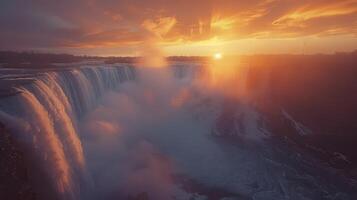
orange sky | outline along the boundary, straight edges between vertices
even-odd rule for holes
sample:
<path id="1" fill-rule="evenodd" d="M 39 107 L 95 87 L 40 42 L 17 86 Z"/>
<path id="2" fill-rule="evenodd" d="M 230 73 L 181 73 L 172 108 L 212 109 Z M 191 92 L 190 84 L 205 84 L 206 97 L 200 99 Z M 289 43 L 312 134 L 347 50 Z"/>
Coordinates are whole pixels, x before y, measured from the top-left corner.
<path id="1" fill-rule="evenodd" d="M 6 50 L 27 50 L 32 49 L 45 51 L 97 55 L 139 55 L 143 44 L 149 40 L 162 48 L 167 55 L 210 55 L 215 52 L 221 52 L 225 54 L 284 53 L 332 53 L 336 51 L 349 51 L 357 49 L 357 0 L 219 0 L 146 0 L 64 0 L 60 2 L 41 0 L 24 1 L 20 0 L 2 0 L 0 4 L 0 24 L 1 28 L 0 37 L 0 48 Z"/>

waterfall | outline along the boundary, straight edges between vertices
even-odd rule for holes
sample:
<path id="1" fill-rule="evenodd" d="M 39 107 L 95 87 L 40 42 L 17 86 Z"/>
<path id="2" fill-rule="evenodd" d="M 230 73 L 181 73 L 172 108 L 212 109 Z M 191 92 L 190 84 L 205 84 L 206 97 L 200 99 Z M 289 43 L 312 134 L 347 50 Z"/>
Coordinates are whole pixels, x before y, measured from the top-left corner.
<path id="1" fill-rule="evenodd" d="M 77 122 L 88 112 L 95 107 L 102 94 L 107 90 L 116 88 L 121 82 L 135 79 L 135 72 L 133 66 L 123 65 L 111 65 L 109 66 L 86 66 L 75 68 L 68 68 L 61 70 L 48 70 L 44 72 L 40 70 L 0 70 L 0 83 L 7 86 L 11 94 L 0 98 L 0 122 L 6 125 L 13 133 L 14 137 L 22 147 L 28 159 L 31 180 L 37 186 L 36 191 L 41 199 L 62 199 L 71 200 L 83 198 L 83 191 L 90 187 L 90 178 L 86 171 L 86 166 L 81 141 L 77 129 Z M 46 183 L 46 190 L 40 187 Z"/>

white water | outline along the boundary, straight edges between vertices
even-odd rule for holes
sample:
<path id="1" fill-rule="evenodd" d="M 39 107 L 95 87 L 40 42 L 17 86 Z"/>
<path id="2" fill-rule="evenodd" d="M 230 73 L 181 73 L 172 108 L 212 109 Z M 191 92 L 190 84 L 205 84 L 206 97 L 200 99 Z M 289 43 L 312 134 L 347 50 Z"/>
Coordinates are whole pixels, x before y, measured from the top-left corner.
<path id="1" fill-rule="evenodd" d="M 0 104 L 2 110 L 0 114 L 0 119 L 13 130 L 15 137 L 22 145 L 29 163 L 29 167 L 31 176 L 31 180 L 35 185 L 41 199 L 81 199 L 87 190 L 93 189 L 92 184 L 91 177 L 87 170 L 82 144 L 78 130 L 77 121 L 88 112 L 95 107 L 101 95 L 107 90 L 116 86 L 122 81 L 133 79 L 133 72 L 127 67 L 84 67 L 77 69 L 71 69 L 64 71 L 56 71 L 43 73 L 35 70 L 26 70 L 31 78 L 29 84 L 23 84 L 13 89 L 18 94 L 6 98 L 2 98 Z M 16 83 L 20 82 L 25 78 L 16 78 L 16 69 L 14 77 L 1 79 L 5 83 Z"/>
<path id="2" fill-rule="evenodd" d="M 25 72 L 33 76 L 22 78 L 16 78 L 16 74 L 3 79 L 8 82 L 14 82 L 32 80 L 27 84 L 22 84 L 14 89 L 19 94 L 0 99 L 0 120 L 9 126 L 23 146 L 30 161 L 31 178 L 41 199 L 123 199 L 146 192 L 150 199 L 164 200 L 171 199 L 210 199 L 209 191 L 223 190 L 222 197 L 233 197 L 237 199 L 310 199 L 323 196 L 331 200 L 342 193 L 333 190 L 330 194 L 327 187 L 321 181 L 288 162 L 276 157 L 273 146 L 268 142 L 270 134 L 260 122 L 262 118 L 247 101 L 233 101 L 216 88 L 209 89 L 196 80 L 195 67 L 186 64 L 173 69 L 148 69 L 137 71 L 135 76 L 132 68 L 126 66 L 86 67 L 44 73 L 34 70 Z M 186 179 L 204 189 L 198 189 L 193 186 L 187 190 Z M 223 134 L 233 136 L 231 141 L 220 138 Z M 221 117 L 224 123 L 220 125 Z"/>

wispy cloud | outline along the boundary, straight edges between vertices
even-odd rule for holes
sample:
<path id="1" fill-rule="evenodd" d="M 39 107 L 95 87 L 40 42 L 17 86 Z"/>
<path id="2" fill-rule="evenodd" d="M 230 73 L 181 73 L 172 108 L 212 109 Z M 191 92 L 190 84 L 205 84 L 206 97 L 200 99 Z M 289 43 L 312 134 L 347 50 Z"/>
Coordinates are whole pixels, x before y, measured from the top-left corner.
<path id="1" fill-rule="evenodd" d="M 226 41 L 234 41 L 244 39 L 265 38 L 292 38 L 314 36 L 323 37 L 351 35 L 357 36 L 357 0 L 253 0 L 249 1 L 237 0 L 233 1 L 227 0 L 221 1 L 217 0 L 175 1 L 168 2 L 161 0 L 142 1 L 112 0 L 101 1 L 97 0 L 80 0 L 76 1 L 64 0 L 60 4 L 48 1 L 34 1 L 28 2 L 17 0 L 5 0 L 0 2 L 0 24 L 1 28 L 0 37 L 1 49 L 51 48 L 100 48 L 133 47 L 145 39 L 147 30 L 158 37 L 162 44 L 188 44 L 211 40 L 215 38 Z"/>

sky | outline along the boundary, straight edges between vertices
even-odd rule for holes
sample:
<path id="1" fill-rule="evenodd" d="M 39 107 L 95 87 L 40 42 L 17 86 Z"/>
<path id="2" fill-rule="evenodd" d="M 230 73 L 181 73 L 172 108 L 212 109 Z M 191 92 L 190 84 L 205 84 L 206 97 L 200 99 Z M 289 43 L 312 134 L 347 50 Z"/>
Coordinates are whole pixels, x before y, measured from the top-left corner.
<path id="1" fill-rule="evenodd" d="M 357 49 L 357 0 L 186 0 L 63 0 L 59 1 L 47 0 L 0 0 L 0 50 L 31 50 L 49 52 L 109 56 L 138 56 L 146 44 L 154 44 L 161 48 L 166 55 L 189 56 L 198 55 L 210 55 L 216 52 L 221 52 L 225 54 L 266 54 L 289 53 L 298 54 L 331 53 L 343 51 L 352 51 Z"/>

